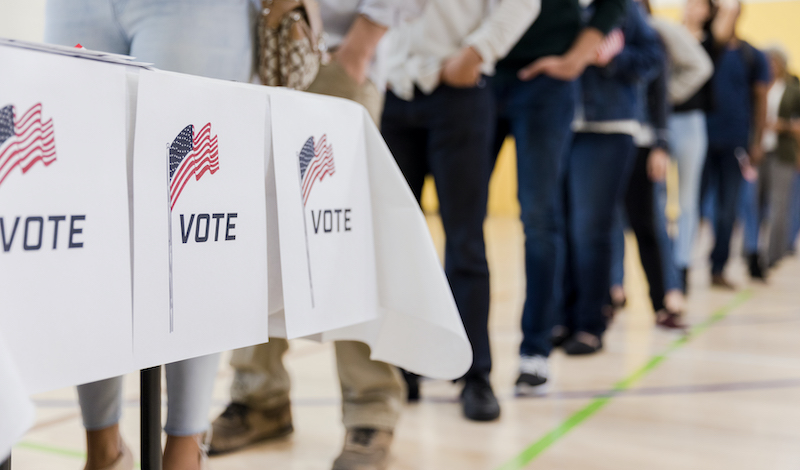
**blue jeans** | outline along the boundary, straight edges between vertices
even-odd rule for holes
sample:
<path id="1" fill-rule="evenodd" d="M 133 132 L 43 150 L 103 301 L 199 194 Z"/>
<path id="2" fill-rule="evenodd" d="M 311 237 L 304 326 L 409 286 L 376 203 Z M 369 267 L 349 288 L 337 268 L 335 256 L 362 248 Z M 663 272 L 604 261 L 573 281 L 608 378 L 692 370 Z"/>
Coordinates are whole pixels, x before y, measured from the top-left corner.
<path id="1" fill-rule="evenodd" d="M 462 89 L 441 85 L 428 96 L 416 89 L 413 101 L 404 101 L 388 91 L 381 126 L 383 136 L 418 201 L 421 195 L 425 176 L 430 173 L 435 180 L 446 239 L 445 252 L 445 271 L 473 350 L 473 363 L 465 378 L 488 377 L 492 366 L 488 330 L 490 294 L 489 273 L 485 251 L 483 224 L 486 214 L 489 178 L 491 170 L 491 150 L 495 112 L 492 92 L 484 80 L 479 87 Z"/>
<path id="2" fill-rule="evenodd" d="M 249 82 L 253 69 L 256 12 L 250 0 L 47 0 L 45 27 L 45 42 L 73 46 L 79 43 L 89 49 L 134 56 L 141 61 L 150 62 L 160 69 L 220 79 Z"/>
<path id="3" fill-rule="evenodd" d="M 571 332 L 585 332 L 598 336 L 602 335 L 606 327 L 606 320 L 602 312 L 610 283 L 614 213 L 623 195 L 635 155 L 633 140 L 630 135 L 612 134 L 577 133 L 574 138 L 566 167 L 565 201 L 567 258 L 563 306 L 565 317 L 565 325 Z"/>
<path id="4" fill-rule="evenodd" d="M 729 257 L 731 236 L 736 218 L 739 199 L 739 191 L 743 179 L 739 165 L 735 155 L 735 147 L 709 147 L 703 178 L 703 197 L 711 197 L 714 202 L 712 209 L 715 240 L 714 247 L 710 256 L 712 267 L 712 274 L 722 274 Z"/>
<path id="5" fill-rule="evenodd" d="M 685 269 L 690 266 L 693 248 L 700 217 L 699 211 L 701 182 L 708 144 L 705 114 L 700 110 L 687 112 L 675 113 L 670 116 L 668 123 L 670 135 L 670 145 L 673 157 L 677 160 L 679 179 L 679 200 L 680 214 L 678 220 L 678 235 L 674 245 L 674 260 L 677 269 Z"/>
<path id="6" fill-rule="evenodd" d="M 746 255 L 759 254 L 759 237 L 761 225 L 765 218 L 767 213 L 767 208 L 764 203 L 766 202 L 761 195 L 760 186 L 758 181 L 751 182 L 742 180 L 739 197 L 738 210 L 743 228 L 743 250 Z"/>
<path id="7" fill-rule="evenodd" d="M 788 245 L 787 249 L 794 250 L 794 246 L 797 238 L 800 233 L 800 173 L 796 173 L 791 193 L 790 210 L 790 225 L 788 237 Z"/>
<path id="8" fill-rule="evenodd" d="M 492 81 L 497 103 L 497 122 L 496 145 L 510 133 L 516 139 L 518 182 L 518 196 L 521 208 L 521 218 L 525 235 L 526 298 L 522 315 L 523 338 L 519 354 L 548 356 L 551 350 L 550 334 L 555 323 L 556 290 L 563 275 L 559 268 L 563 263 L 564 249 L 561 234 L 563 230 L 563 216 L 560 202 L 565 160 L 572 134 L 571 130 L 576 96 L 576 84 L 541 76 L 529 82 L 523 82 L 512 76 L 498 76 Z"/>
<path id="9" fill-rule="evenodd" d="M 675 245 L 667 230 L 668 223 L 666 214 L 667 198 L 667 189 L 666 182 L 659 182 L 653 184 L 655 210 L 655 221 L 659 248 L 663 264 L 665 293 L 674 290 L 678 290 L 683 288 L 683 281 L 674 260 Z"/>
<path id="10" fill-rule="evenodd" d="M 610 286 L 623 286 L 624 280 L 625 231 L 628 226 L 625 207 L 620 201 L 614 211 L 614 218 L 612 230 L 611 253 Z"/>
<path id="11" fill-rule="evenodd" d="M 228 80 L 249 81 L 253 68 L 253 55 L 255 9 L 249 0 L 47 0 L 45 40 L 50 43 L 73 46 L 79 43 L 90 49 L 135 56 L 141 61 L 154 63 L 160 69 Z M 165 431 L 171 435 L 181 436 L 195 434 L 207 430 L 209 408 L 219 355 L 215 354 L 166 365 L 167 383 L 170 406 Z M 90 430 L 102 429 L 118 422 L 121 416 L 122 394 L 122 377 L 117 377 L 78 387 L 85 427 Z"/>

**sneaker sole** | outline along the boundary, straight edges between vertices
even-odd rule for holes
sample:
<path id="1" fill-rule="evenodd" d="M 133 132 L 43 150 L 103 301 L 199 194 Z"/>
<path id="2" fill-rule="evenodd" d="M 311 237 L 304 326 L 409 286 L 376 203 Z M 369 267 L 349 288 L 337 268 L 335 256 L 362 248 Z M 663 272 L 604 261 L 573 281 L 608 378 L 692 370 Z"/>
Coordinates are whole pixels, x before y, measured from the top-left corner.
<path id="1" fill-rule="evenodd" d="M 515 396 L 520 397 L 542 396 L 546 395 L 549 391 L 549 385 L 546 381 L 545 383 L 539 385 L 533 386 L 528 384 L 522 383 L 515 385 Z"/>
<path id="2" fill-rule="evenodd" d="M 208 456 L 218 456 L 245 449 L 245 448 L 285 437 L 293 433 L 293 425 L 289 425 L 286 427 L 282 428 L 275 432 L 250 438 L 245 442 L 238 445 L 227 448 L 221 449 L 210 446 L 208 452 Z"/>

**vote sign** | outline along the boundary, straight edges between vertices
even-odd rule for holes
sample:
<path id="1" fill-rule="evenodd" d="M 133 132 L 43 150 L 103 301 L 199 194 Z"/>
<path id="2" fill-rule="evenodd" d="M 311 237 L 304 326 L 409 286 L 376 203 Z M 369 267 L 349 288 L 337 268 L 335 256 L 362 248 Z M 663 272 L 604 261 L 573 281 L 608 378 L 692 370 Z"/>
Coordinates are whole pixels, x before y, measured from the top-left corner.
<path id="1" fill-rule="evenodd" d="M 93 61 L 80 61 L 57 55 L 0 46 L 0 142 L 0 330 L 14 333 L 6 335 L 7 347 L 29 394 L 121 374 L 132 370 L 131 265 L 128 192 L 126 168 L 126 67 Z"/>
<path id="2" fill-rule="evenodd" d="M 361 107 L 345 100 L 270 88 L 270 101 L 273 113 L 272 136 L 280 238 L 280 252 L 286 328 L 287 336 L 291 338 L 310 335 L 376 319 L 378 307 L 371 202 L 364 141 L 363 112 Z"/>
<path id="3" fill-rule="evenodd" d="M 143 72 L 139 80 L 134 161 L 134 243 L 135 265 L 134 334 L 137 365 L 144 367 L 267 341 L 267 255 L 265 173 L 265 153 L 269 110 L 266 93 L 259 87 L 162 72 Z"/>

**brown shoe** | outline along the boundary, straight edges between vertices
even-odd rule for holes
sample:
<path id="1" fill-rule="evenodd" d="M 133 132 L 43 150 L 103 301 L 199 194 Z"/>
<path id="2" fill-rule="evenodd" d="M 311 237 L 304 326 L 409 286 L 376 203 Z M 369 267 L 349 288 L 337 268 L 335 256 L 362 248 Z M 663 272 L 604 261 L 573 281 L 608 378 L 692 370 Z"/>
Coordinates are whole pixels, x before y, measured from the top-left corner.
<path id="1" fill-rule="evenodd" d="M 392 432 L 370 428 L 353 428 L 347 430 L 343 451 L 333 464 L 333 470 L 385 470 L 388 464 L 390 447 L 393 437 Z"/>
<path id="2" fill-rule="evenodd" d="M 656 325 L 662 328 L 670 330 L 687 331 L 689 327 L 683 322 L 681 313 L 674 312 L 667 309 L 660 309 L 656 314 Z"/>
<path id="3" fill-rule="evenodd" d="M 280 407 L 264 410 L 255 409 L 240 403 L 231 402 L 221 415 L 212 422 L 212 436 L 208 451 L 209 455 L 217 455 L 237 450 L 252 444 L 285 436 L 293 432 L 291 409 L 289 402 Z"/>
<path id="4" fill-rule="evenodd" d="M 721 274 L 712 274 L 711 285 L 718 288 L 729 290 L 736 290 L 736 286 L 729 281 Z"/>

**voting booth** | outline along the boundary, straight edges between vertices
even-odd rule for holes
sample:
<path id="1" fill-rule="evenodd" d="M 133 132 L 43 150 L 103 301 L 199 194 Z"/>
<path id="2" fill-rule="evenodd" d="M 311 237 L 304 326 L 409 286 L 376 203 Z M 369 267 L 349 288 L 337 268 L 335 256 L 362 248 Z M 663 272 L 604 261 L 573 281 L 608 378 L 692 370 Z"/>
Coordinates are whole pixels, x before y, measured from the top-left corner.
<path id="1" fill-rule="evenodd" d="M 372 357 L 432 378 L 453 379 L 465 374 L 472 362 L 471 349 L 420 209 L 374 124 L 361 106 L 348 101 L 282 89 L 220 81 L 160 71 L 123 56 L 0 39 L 0 182 L 0 384 L 0 462 L 35 420 L 31 394 L 94 381 L 184 359 L 262 343 L 273 337 L 363 341 L 371 347 Z"/>

